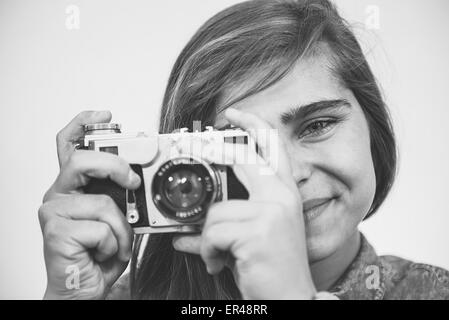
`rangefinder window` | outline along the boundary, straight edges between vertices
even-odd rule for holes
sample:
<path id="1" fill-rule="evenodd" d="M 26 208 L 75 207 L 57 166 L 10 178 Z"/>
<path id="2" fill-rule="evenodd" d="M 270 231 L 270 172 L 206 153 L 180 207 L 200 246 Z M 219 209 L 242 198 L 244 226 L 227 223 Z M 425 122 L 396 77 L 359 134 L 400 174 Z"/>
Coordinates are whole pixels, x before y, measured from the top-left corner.
<path id="1" fill-rule="evenodd" d="M 248 137 L 246 136 L 239 136 L 235 137 L 236 136 L 232 137 L 224 137 L 224 141 L 225 143 L 242 144 L 248 144 Z"/>
<path id="2" fill-rule="evenodd" d="M 118 147 L 116 146 L 107 146 L 105 147 L 100 147 L 99 150 L 101 152 L 105 152 L 113 154 L 118 155 Z"/>

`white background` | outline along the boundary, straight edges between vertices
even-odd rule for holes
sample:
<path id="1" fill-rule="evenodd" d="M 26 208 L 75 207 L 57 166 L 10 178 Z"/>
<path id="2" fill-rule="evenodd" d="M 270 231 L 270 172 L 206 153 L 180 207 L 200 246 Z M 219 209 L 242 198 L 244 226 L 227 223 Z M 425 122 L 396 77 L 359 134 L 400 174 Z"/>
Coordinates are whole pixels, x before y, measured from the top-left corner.
<path id="1" fill-rule="evenodd" d="M 0 197 L 2 209 L 0 216 L 0 298 L 41 298 L 46 284 L 41 235 L 37 215 L 43 194 L 57 175 L 58 169 L 55 146 L 55 135 L 76 113 L 86 109 L 110 109 L 113 113 L 114 119 L 130 130 L 155 130 L 163 93 L 170 70 L 181 49 L 201 24 L 218 11 L 239 1 L 230 0 L 210 1 L 165 1 L 0 0 Z M 449 211 L 447 182 L 449 177 L 448 126 L 449 62 L 449 2 L 445 0 L 418 1 L 342 0 L 337 2 L 343 16 L 351 22 L 357 22 L 356 30 L 375 72 L 381 83 L 393 114 L 401 153 L 400 173 L 393 191 L 377 215 L 362 225 L 362 229 L 380 254 L 393 254 L 417 261 L 434 264 L 449 269 Z M 72 4 L 80 9 L 80 29 L 71 30 L 66 27 L 67 7 Z M 379 10 L 378 28 L 374 15 Z"/>

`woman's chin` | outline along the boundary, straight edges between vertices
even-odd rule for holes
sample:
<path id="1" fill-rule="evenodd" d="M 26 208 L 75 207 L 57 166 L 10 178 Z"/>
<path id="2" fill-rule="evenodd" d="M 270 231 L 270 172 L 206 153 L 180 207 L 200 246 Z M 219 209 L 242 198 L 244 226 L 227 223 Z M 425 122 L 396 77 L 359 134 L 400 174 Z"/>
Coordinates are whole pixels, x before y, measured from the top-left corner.
<path id="1" fill-rule="evenodd" d="M 337 246 L 328 239 L 328 237 L 317 236 L 307 237 L 307 247 L 309 263 L 313 263 L 324 259 L 330 256 L 334 253 L 338 246 Z"/>
<path id="2" fill-rule="evenodd" d="M 349 227 L 346 223 L 348 222 L 342 214 L 343 211 L 334 199 L 331 204 L 327 206 L 327 208 L 311 219 L 305 218 L 306 237 L 309 261 L 311 263 L 324 259 L 334 253 L 345 240 L 345 230 Z"/>

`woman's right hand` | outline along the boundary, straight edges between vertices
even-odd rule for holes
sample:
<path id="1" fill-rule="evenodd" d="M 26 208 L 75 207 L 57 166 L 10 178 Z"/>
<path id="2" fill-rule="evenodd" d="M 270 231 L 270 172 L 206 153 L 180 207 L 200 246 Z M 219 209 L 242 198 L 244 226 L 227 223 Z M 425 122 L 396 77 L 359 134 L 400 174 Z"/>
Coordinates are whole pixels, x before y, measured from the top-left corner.
<path id="1" fill-rule="evenodd" d="M 75 143 L 83 134 L 83 124 L 105 122 L 110 122 L 111 114 L 107 112 L 83 112 L 73 119 L 57 136 L 57 144 L 60 172 L 56 180 L 44 196 L 43 203 L 39 210 L 39 218 L 44 240 L 44 254 L 47 272 L 47 287 L 44 298 L 51 299 L 101 299 L 106 296 L 111 286 L 125 270 L 131 255 L 133 232 L 121 211 L 110 197 L 103 195 L 83 194 L 82 187 L 88 184 L 91 178 L 108 178 L 125 188 L 134 190 L 140 186 L 140 177 L 135 174 L 126 161 L 113 154 L 84 150 L 75 150 Z"/>

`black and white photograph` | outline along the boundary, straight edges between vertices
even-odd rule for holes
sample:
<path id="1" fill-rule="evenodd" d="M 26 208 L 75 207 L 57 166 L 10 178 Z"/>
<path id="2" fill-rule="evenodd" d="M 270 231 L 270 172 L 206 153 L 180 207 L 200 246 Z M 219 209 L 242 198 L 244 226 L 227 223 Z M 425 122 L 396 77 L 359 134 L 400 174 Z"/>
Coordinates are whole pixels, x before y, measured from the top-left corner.
<path id="1" fill-rule="evenodd" d="M 272 300 L 449 300 L 449 2 L 445 0 L 189 0 L 156 1 L 134 0 L 0 0 L 0 109 L 1 129 L 0 300 L 178 300 L 171 310 L 178 320 L 191 315 L 199 318 L 249 317 L 274 318 Z M 237 301 L 218 305 L 210 301 Z"/>

